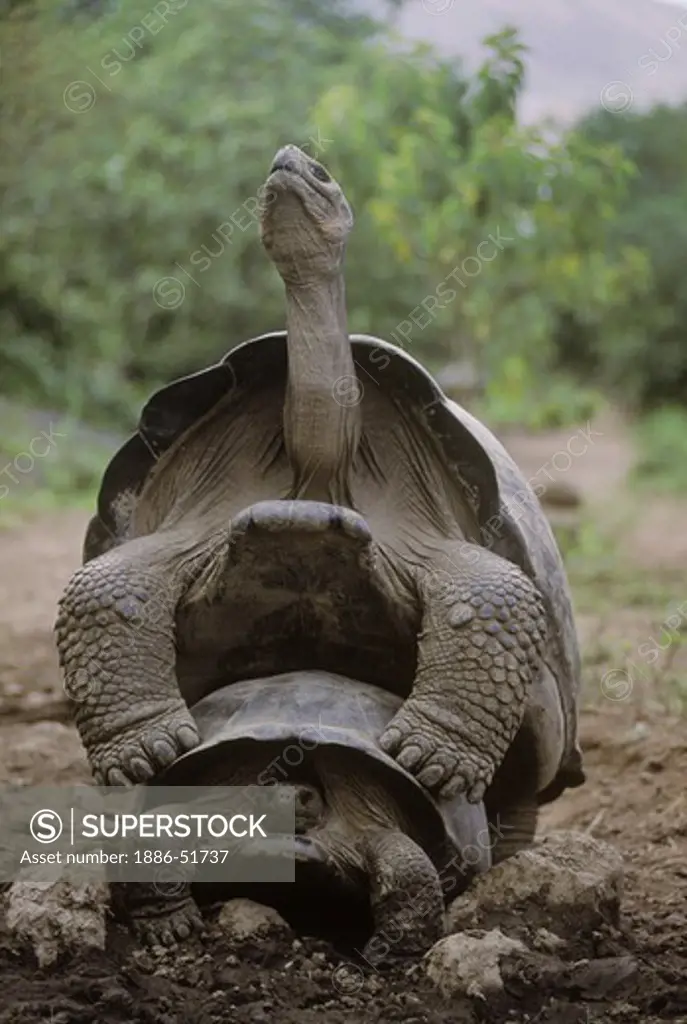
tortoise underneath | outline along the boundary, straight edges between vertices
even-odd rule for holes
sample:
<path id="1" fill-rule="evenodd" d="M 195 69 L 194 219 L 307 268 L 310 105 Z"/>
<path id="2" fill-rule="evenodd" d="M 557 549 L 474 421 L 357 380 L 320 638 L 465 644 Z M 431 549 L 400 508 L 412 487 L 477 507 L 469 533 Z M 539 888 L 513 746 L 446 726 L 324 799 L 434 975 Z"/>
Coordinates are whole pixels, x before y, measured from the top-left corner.
<path id="1" fill-rule="evenodd" d="M 579 655 L 567 581 L 556 544 L 538 501 L 508 454 L 487 428 L 445 396 L 416 360 L 380 339 L 348 334 L 343 271 L 345 244 L 354 220 L 347 199 L 326 170 L 293 145 L 278 151 L 267 179 L 261 214 L 261 239 L 285 285 L 287 331 L 258 337 L 232 350 L 220 364 L 161 390 L 145 407 L 137 433 L 108 466 L 84 546 L 84 562 L 64 591 L 56 627 L 59 655 L 78 728 L 97 782 L 115 785 L 149 780 L 200 742 L 190 707 L 228 682 L 300 669 L 322 669 L 379 686 L 404 699 L 378 739 L 381 748 L 435 796 L 481 802 L 508 827 L 500 857 L 532 841 L 539 804 L 584 781 L 577 735 Z"/>
<path id="2" fill-rule="evenodd" d="M 155 785 L 146 788 L 148 808 L 158 804 L 155 786 L 279 786 L 293 793 L 296 834 L 271 834 L 246 843 L 250 863 L 263 856 L 262 881 L 237 886 L 234 867 L 215 880 L 172 885 L 168 894 L 159 883 L 116 883 L 111 886 L 113 904 L 138 936 L 150 945 L 170 945 L 204 926 L 198 906 L 225 901 L 241 894 L 278 908 L 301 934 L 321 934 L 340 948 L 356 935 L 368 960 L 390 945 L 394 958 L 424 953 L 444 934 L 444 904 L 465 890 L 475 876 L 489 869 L 494 838 L 482 804 L 469 804 L 463 795 L 435 802 L 423 787 L 376 744 L 377 738 L 402 701 L 388 691 L 329 673 L 302 671 L 227 685 L 199 701 L 192 710 L 202 742 L 155 778 Z M 294 885 L 265 881 L 276 876 L 270 865 L 287 860 L 295 869 Z"/>

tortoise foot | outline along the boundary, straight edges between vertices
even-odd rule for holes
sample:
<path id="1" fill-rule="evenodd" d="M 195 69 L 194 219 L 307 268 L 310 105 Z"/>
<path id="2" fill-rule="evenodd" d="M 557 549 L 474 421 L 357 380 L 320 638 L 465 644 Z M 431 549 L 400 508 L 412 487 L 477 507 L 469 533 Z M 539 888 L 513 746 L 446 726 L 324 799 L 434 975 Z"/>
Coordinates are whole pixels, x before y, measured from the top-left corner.
<path id="1" fill-rule="evenodd" d="M 431 702 L 410 697 L 389 724 L 380 739 L 380 746 L 429 790 L 447 800 L 462 792 L 472 804 L 481 801 L 494 773 L 494 765 L 490 759 L 468 745 L 462 738 L 460 729 L 452 729 L 445 711 Z"/>
<path id="2" fill-rule="evenodd" d="M 144 945 L 170 947 L 187 940 L 193 935 L 201 934 L 205 929 L 203 918 L 194 900 L 189 896 L 182 904 L 166 910 L 163 905 L 151 905 L 131 920 L 131 928 L 137 939 Z"/>
<path id="3" fill-rule="evenodd" d="M 198 729 L 185 704 L 179 700 L 170 702 L 170 709 L 151 714 L 150 719 L 141 721 L 116 734 L 105 742 L 89 746 L 88 754 L 97 784 L 115 786 L 148 781 L 183 754 L 197 746 L 200 741 Z"/>

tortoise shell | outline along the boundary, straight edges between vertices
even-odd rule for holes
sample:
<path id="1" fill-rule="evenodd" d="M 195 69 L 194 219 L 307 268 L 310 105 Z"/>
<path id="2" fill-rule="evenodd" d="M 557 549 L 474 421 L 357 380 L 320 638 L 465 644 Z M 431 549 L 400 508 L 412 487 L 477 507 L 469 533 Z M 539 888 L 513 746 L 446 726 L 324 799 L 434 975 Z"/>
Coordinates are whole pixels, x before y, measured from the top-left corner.
<path id="1" fill-rule="evenodd" d="M 402 699 L 386 690 L 332 673 L 311 670 L 234 683 L 212 692 L 193 706 L 191 712 L 199 729 L 201 744 L 178 759 L 154 779 L 154 786 L 197 786 L 206 774 L 218 785 L 223 764 L 231 765 L 248 743 L 276 746 L 280 754 L 271 764 L 266 762 L 265 778 L 255 781 L 267 785 L 282 782 L 317 750 L 326 746 L 340 749 L 353 774 L 364 777 L 365 761 L 406 810 L 419 842 L 440 870 L 455 852 L 478 845 L 478 857 L 461 883 L 465 888 L 473 874 L 488 870 L 491 863 L 487 815 L 483 804 L 469 804 L 463 794 L 447 800 L 436 800 L 405 770 L 379 748 L 377 739 L 402 703 Z"/>
<path id="2" fill-rule="evenodd" d="M 556 779 L 539 798 L 542 803 L 555 798 L 565 787 L 579 785 L 584 781 L 577 735 L 577 709 L 580 681 L 580 658 L 570 591 L 561 556 L 548 521 L 535 494 L 519 468 L 491 431 L 461 406 L 448 398 L 421 364 L 398 347 L 372 336 L 354 334 L 349 337 L 360 382 L 370 379 L 393 400 L 413 405 L 423 416 L 427 426 L 441 445 L 445 458 L 479 525 L 482 545 L 519 566 L 535 582 L 547 605 L 553 654 L 549 666 L 556 680 L 565 727 L 564 751 Z M 236 346 L 215 365 L 166 385 L 149 399 L 141 414 L 137 432 L 118 450 L 105 470 L 98 496 L 97 513 L 89 523 L 83 549 L 84 563 L 126 540 L 132 512 L 149 474 L 159 458 L 233 389 L 238 392 L 257 381 L 287 380 L 286 331 L 279 331 L 255 337 Z"/>

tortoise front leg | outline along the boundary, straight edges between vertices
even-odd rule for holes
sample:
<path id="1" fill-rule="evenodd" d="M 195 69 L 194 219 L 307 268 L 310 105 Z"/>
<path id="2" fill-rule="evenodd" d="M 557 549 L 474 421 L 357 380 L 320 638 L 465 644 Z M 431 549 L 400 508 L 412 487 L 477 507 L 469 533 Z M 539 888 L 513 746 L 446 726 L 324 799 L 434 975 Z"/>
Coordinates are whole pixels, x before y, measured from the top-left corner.
<path id="1" fill-rule="evenodd" d="M 126 922 L 131 931 L 140 942 L 149 946 L 172 946 L 204 931 L 203 917 L 192 895 L 190 884 L 179 887 L 173 886 L 168 894 L 161 892 L 162 886 L 153 883 L 133 882 L 123 883 L 117 882 L 110 885 L 113 908 Z"/>
<path id="2" fill-rule="evenodd" d="M 422 623 L 418 646 L 418 663 L 412 693 L 381 735 L 380 745 L 427 788 L 447 799 L 462 790 L 470 802 L 479 803 L 521 725 L 534 676 L 540 671 L 547 624 L 542 599 L 532 583 L 517 566 L 472 543 L 453 543 L 429 569 L 416 569 L 415 580 L 422 608 Z"/>
<path id="3" fill-rule="evenodd" d="M 118 785 L 146 781 L 200 741 L 198 731 L 179 690 L 175 672 L 175 610 L 193 575 L 192 560 L 170 534 L 158 534 L 133 540 L 87 563 L 75 573 L 61 598 L 56 626 L 57 644 L 66 693 L 75 705 L 75 720 L 97 784 Z"/>
<path id="4" fill-rule="evenodd" d="M 374 933 L 363 950 L 363 955 L 373 966 L 387 959 L 422 956 L 444 935 L 444 900 L 438 872 L 425 852 L 407 834 L 389 830 L 369 833 L 364 840 L 364 860 L 370 884 L 370 900 L 374 923 Z"/>

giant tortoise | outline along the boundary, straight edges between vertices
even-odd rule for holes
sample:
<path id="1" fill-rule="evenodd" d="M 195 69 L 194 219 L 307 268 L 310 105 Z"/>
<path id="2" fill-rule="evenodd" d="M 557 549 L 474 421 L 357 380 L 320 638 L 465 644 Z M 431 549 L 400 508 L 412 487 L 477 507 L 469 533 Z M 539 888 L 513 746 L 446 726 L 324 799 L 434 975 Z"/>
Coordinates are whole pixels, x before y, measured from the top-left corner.
<path id="1" fill-rule="evenodd" d="M 226 685 L 202 698 L 191 710 L 201 738 L 200 744 L 157 775 L 145 791 L 154 798 L 157 786 L 283 786 L 294 792 L 295 835 L 273 835 L 249 842 L 251 852 L 295 861 L 295 885 L 250 882 L 238 887 L 229 860 L 218 881 L 175 882 L 166 893 L 164 880 L 151 883 L 116 883 L 112 886 L 114 901 L 139 937 L 147 943 L 169 945 L 190 935 L 202 922 L 197 903 L 216 903 L 243 894 L 278 907 L 300 932 L 317 933 L 341 943 L 346 930 L 361 936 L 368 959 L 381 955 L 386 946 L 394 957 L 422 954 L 443 935 L 444 904 L 465 890 L 474 877 L 490 868 L 494 830 L 489 828 L 483 803 L 470 804 L 462 793 L 447 800 L 434 800 L 418 782 L 379 747 L 376 740 L 403 700 L 388 690 L 322 671 L 300 671 Z"/>
<path id="2" fill-rule="evenodd" d="M 144 407 L 138 430 L 107 467 L 84 545 L 83 563 L 63 592 L 56 626 L 59 655 L 80 734 L 97 782 L 115 785 L 146 781 L 200 742 L 190 707 L 217 688 L 235 681 L 306 669 L 329 671 L 387 689 L 404 701 L 379 738 L 380 747 L 434 795 L 485 802 L 492 821 L 498 815 L 505 836 L 495 861 L 531 842 L 539 804 L 584 781 L 577 731 L 579 654 L 567 580 L 553 534 L 530 486 L 500 443 L 483 424 L 444 395 L 430 375 L 406 352 L 378 338 L 348 333 L 343 270 L 345 244 L 354 220 L 343 191 L 322 166 L 293 145 L 276 153 L 262 195 L 260 237 L 285 286 L 286 330 L 263 335 L 234 347 L 218 364 L 164 387 Z"/>

